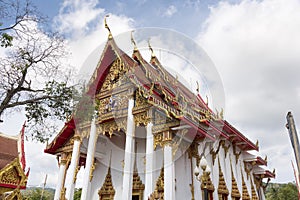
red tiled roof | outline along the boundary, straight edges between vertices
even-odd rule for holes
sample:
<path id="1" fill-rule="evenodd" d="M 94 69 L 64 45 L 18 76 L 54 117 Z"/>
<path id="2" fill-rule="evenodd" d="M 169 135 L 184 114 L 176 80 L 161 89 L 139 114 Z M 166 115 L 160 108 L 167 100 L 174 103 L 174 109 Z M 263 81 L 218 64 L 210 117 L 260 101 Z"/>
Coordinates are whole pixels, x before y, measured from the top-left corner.
<path id="1" fill-rule="evenodd" d="M 172 109 L 177 113 L 181 113 L 181 108 L 185 106 L 188 111 L 190 116 L 180 114 L 176 117 L 180 120 L 185 120 L 187 124 L 195 123 L 191 118 L 196 118 L 199 120 L 207 111 L 216 118 L 216 116 L 200 96 L 193 93 L 167 71 L 165 70 L 156 57 L 152 57 L 150 63 L 144 60 L 139 51 L 135 50 L 132 57 L 130 57 L 120 49 L 118 47 L 113 39 L 109 39 L 104 49 L 100 60 L 92 77 L 88 87 L 89 88 L 87 94 L 93 98 L 95 94 L 97 94 L 101 88 L 109 71 L 110 66 L 117 58 L 121 58 L 126 68 L 129 72 L 128 75 L 131 81 L 138 83 L 137 87 L 141 87 L 148 92 L 154 83 L 153 95 L 148 99 L 155 99 Z M 203 125 L 210 127 L 214 133 L 221 135 L 227 139 L 229 135 L 233 136 L 233 143 L 237 144 L 243 150 L 258 150 L 258 147 L 254 144 L 241 133 L 226 121 L 221 120 L 221 124 L 224 125 L 223 129 L 219 129 L 216 123 L 207 122 Z M 71 134 L 74 134 L 75 122 L 73 126 L 67 123 L 63 129 L 50 145 L 49 144 L 45 152 L 49 153 L 53 153 L 69 139 Z M 214 137 L 208 134 L 206 130 L 198 128 L 199 134 L 205 135 L 214 141 Z M 184 99 L 176 99 L 175 95 L 181 96 Z M 169 98 L 165 98 L 165 94 L 169 96 Z M 134 68 L 134 71 L 129 69 Z"/>
<path id="2" fill-rule="evenodd" d="M 0 169 L 1 169 L 11 162 L 17 157 L 18 157 L 18 146 L 17 142 L 19 140 L 15 137 L 5 136 L 4 134 L 0 134 Z"/>

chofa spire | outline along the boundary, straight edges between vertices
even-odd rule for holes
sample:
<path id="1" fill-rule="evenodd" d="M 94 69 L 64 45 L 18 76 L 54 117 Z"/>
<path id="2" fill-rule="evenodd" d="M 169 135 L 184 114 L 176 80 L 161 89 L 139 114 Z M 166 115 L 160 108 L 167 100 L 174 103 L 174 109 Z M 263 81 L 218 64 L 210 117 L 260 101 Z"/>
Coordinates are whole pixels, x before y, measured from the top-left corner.
<path id="1" fill-rule="evenodd" d="M 131 33 L 131 42 L 134 46 L 134 51 L 137 51 L 138 50 L 137 47 L 136 43 L 134 39 L 133 34 L 134 30 L 132 30 Z"/>
<path id="2" fill-rule="evenodd" d="M 109 31 L 108 39 L 112 39 L 113 38 L 111 32 L 111 31 L 107 23 L 107 22 L 106 18 L 110 16 L 108 15 L 106 15 L 104 19 L 105 28 Z"/>
<path id="3" fill-rule="evenodd" d="M 155 56 L 154 52 L 150 43 L 150 37 L 148 40 L 148 45 L 149 49 L 151 52 L 151 57 L 154 58 Z"/>

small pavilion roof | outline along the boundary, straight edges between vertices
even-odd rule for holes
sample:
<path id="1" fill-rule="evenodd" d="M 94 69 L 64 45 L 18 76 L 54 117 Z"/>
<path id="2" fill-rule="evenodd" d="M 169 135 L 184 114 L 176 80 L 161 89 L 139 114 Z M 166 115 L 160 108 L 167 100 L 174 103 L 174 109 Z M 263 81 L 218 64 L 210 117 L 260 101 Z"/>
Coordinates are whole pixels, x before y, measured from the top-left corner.
<path id="1" fill-rule="evenodd" d="M 0 133 L 0 170 L 8 164 L 12 162 L 15 158 L 19 156 L 18 151 L 18 137 L 16 136 L 9 136 L 2 133 Z"/>

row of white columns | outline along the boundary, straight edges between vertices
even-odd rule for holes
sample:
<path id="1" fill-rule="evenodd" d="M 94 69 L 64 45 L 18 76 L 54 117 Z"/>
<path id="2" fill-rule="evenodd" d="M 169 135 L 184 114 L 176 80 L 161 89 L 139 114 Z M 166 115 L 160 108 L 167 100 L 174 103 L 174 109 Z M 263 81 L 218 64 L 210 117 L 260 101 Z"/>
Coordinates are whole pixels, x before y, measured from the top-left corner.
<path id="1" fill-rule="evenodd" d="M 134 100 L 129 98 L 128 104 L 128 108 L 125 151 L 123 178 L 123 187 L 122 200 L 132 200 L 132 184 L 133 178 L 135 139 L 135 125 L 132 110 L 134 106 Z M 164 182 L 165 180 L 164 189 L 164 200 L 175 200 L 175 177 L 173 161 L 172 147 L 169 143 L 164 146 Z M 85 186 L 82 190 L 81 200 L 86 200 L 90 199 L 90 190 L 91 182 L 90 177 L 91 169 L 93 164 L 97 138 L 95 119 L 92 121 L 86 161 L 83 184 Z M 147 133 L 146 148 L 146 166 L 145 183 L 144 200 L 147 200 L 150 195 L 154 190 L 153 170 L 153 155 L 154 153 L 152 128 L 153 124 L 149 122 L 146 128 Z M 71 161 L 69 168 L 69 174 L 67 182 L 66 199 L 73 199 L 75 182 L 74 179 L 80 153 L 80 139 L 75 139 L 73 149 Z M 66 165 L 60 165 L 59 180 L 56 189 L 54 200 L 59 200 L 64 183 L 64 178 L 66 171 Z"/>

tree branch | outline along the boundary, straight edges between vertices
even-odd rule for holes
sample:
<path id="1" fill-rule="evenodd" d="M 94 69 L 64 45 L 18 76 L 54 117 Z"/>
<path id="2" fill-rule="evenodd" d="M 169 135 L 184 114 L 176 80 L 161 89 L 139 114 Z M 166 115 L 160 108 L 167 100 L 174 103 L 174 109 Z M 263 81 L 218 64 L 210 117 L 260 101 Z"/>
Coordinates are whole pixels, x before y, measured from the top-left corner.
<path id="1" fill-rule="evenodd" d="M 60 97 L 58 96 L 45 95 L 40 97 L 39 97 L 26 100 L 18 102 L 16 102 L 6 105 L 5 109 L 6 108 L 9 108 L 19 106 L 26 105 L 26 104 L 38 102 L 42 100 L 49 99 L 54 99 Z"/>

